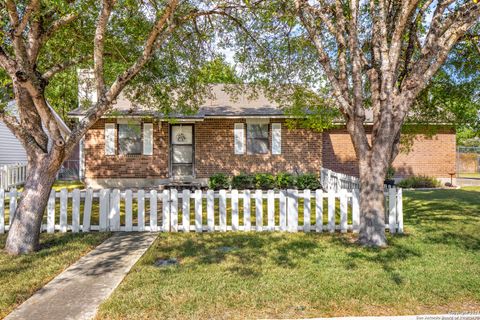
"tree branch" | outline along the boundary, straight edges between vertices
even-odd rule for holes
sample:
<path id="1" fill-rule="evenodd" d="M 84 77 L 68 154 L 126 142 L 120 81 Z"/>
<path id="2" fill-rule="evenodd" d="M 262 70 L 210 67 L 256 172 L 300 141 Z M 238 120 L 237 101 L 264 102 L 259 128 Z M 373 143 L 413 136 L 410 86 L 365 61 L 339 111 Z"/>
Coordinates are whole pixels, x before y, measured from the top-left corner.
<path id="1" fill-rule="evenodd" d="M 28 91 L 24 88 L 18 85 L 14 85 L 14 95 L 16 104 L 16 108 L 18 112 L 18 117 L 21 127 L 25 130 L 35 139 L 36 143 L 41 149 L 44 153 L 48 153 L 48 136 L 45 132 L 44 127 L 40 116 Z"/>
<path id="2" fill-rule="evenodd" d="M 362 63 L 360 53 L 357 29 L 358 29 L 358 20 L 359 0 L 351 0 L 350 3 L 351 18 L 349 20 L 350 34 L 349 41 L 349 45 L 352 63 L 352 75 L 354 108 L 356 117 L 360 118 L 363 123 L 365 116 L 365 112 L 363 104 L 363 98 Z"/>
<path id="3" fill-rule="evenodd" d="M 3 111 L 4 112 L 0 112 L 0 119 L 14 135 L 22 144 L 25 148 L 26 152 L 31 155 L 33 154 L 32 150 L 35 152 L 43 152 L 43 151 L 26 129 L 22 126 L 20 124 L 15 117 L 9 115 Z M 28 148 L 27 146 L 31 146 L 32 148 Z"/>
<path id="4" fill-rule="evenodd" d="M 177 25 L 173 22 L 173 16 L 178 5 L 179 0 L 170 0 L 162 16 L 157 21 L 151 30 L 144 45 L 144 49 L 142 53 L 130 67 L 117 77 L 105 95 L 99 97 L 97 103 L 88 109 L 85 116 L 76 126 L 72 131 L 67 141 L 66 149 L 67 154 L 78 142 L 85 133 L 110 107 L 112 102 L 116 99 L 118 95 L 132 78 L 136 76 L 147 62 L 150 61 L 155 49 L 166 40 L 167 36 L 172 32 Z"/>
<path id="5" fill-rule="evenodd" d="M 338 79 L 336 76 L 328 56 L 324 49 L 323 44 L 319 37 L 315 28 L 310 20 L 307 16 L 305 9 L 309 5 L 306 1 L 302 0 L 295 0 L 295 4 L 300 18 L 316 48 L 320 65 L 322 66 L 332 86 L 334 94 L 339 104 L 340 109 L 345 115 L 352 116 L 353 114 L 351 106 L 349 100 L 348 96 L 348 92 L 343 91 Z"/>
<path id="6" fill-rule="evenodd" d="M 6 4 L 12 26 L 11 35 L 12 41 L 17 63 L 23 68 L 28 67 L 28 56 L 23 38 L 17 31 L 20 22 L 15 2 L 12 0 L 7 0 Z"/>
<path id="7" fill-rule="evenodd" d="M 49 81 L 54 75 L 67 69 L 78 64 L 79 63 L 84 61 L 90 58 L 92 56 L 80 56 L 67 61 L 65 61 L 62 63 L 57 64 L 53 66 L 43 73 L 42 77 L 45 81 Z"/>
<path id="8" fill-rule="evenodd" d="M 413 71 L 407 76 L 401 85 L 402 97 L 408 101 L 412 101 L 427 85 L 430 80 L 446 60 L 451 49 L 466 32 L 477 22 L 480 17 L 480 6 L 475 5 L 469 10 L 464 10 L 464 15 L 460 18 L 456 19 L 442 35 L 437 37 L 437 42 L 430 44 L 430 48 L 423 48 L 422 55 L 412 68 Z M 399 112 L 398 117 L 404 117 L 407 111 L 405 106 L 401 106 Z"/>
<path id="9" fill-rule="evenodd" d="M 105 35 L 110 15 L 116 0 L 103 0 L 102 6 L 97 24 L 94 41 L 94 71 L 96 82 L 96 88 L 98 97 L 103 97 L 105 89 L 104 72 L 104 49 Z"/>
<path id="10" fill-rule="evenodd" d="M 322 8 L 317 8 L 304 3 L 304 7 L 310 14 L 319 18 L 325 25 L 330 33 L 335 37 L 337 42 L 338 72 L 338 80 L 344 92 L 348 91 L 347 58 L 346 57 L 347 43 L 345 39 L 346 30 L 345 27 L 346 24 L 343 12 L 341 0 L 335 0 L 335 14 L 336 26 L 326 14 L 327 5 L 321 0 Z"/>
<path id="11" fill-rule="evenodd" d="M 64 16 L 53 22 L 51 26 L 47 29 L 46 34 L 47 37 L 50 37 L 61 28 L 67 25 L 78 18 L 78 14 L 68 14 Z"/>
<path id="12" fill-rule="evenodd" d="M 9 15 L 10 21 L 12 25 L 13 30 L 14 30 L 18 27 L 19 21 L 19 17 L 17 11 L 16 5 L 14 1 L 12 0 L 7 0 L 6 3 L 6 7 Z"/>
<path id="13" fill-rule="evenodd" d="M 24 14 L 15 31 L 16 35 L 19 36 L 23 33 L 28 23 L 31 16 L 33 12 L 38 12 L 40 7 L 40 3 L 39 0 L 32 0 L 26 8 Z"/>
<path id="14" fill-rule="evenodd" d="M 56 146 L 62 147 L 64 144 L 64 140 L 59 128 L 58 124 L 54 116 L 52 111 L 46 102 L 44 93 L 43 88 L 39 88 L 35 82 L 30 79 L 28 79 L 20 83 L 20 86 L 26 89 L 30 95 L 37 111 L 50 136 L 54 141 Z"/>
<path id="15" fill-rule="evenodd" d="M 16 62 L 10 57 L 8 55 L 0 45 L 0 65 L 9 75 L 12 79 L 14 77 L 16 69 Z"/>
<path id="16" fill-rule="evenodd" d="M 61 28 L 67 25 L 79 17 L 77 14 L 68 14 L 56 20 L 52 23 L 48 29 L 44 32 L 41 31 L 41 23 L 38 21 L 32 23 L 32 27 L 29 36 L 29 54 L 31 63 L 35 63 L 33 62 L 36 61 L 39 52 L 43 45 Z"/>
<path id="17" fill-rule="evenodd" d="M 393 70 L 397 70 L 398 64 L 399 59 L 402 48 L 402 38 L 404 35 L 409 20 L 412 16 L 412 12 L 414 11 L 418 4 L 418 0 L 413 1 L 402 1 L 400 17 L 398 20 L 398 22 L 393 25 L 394 29 L 391 41 L 389 56 L 390 61 Z M 426 4 L 430 3 L 434 0 L 429 0 Z"/>

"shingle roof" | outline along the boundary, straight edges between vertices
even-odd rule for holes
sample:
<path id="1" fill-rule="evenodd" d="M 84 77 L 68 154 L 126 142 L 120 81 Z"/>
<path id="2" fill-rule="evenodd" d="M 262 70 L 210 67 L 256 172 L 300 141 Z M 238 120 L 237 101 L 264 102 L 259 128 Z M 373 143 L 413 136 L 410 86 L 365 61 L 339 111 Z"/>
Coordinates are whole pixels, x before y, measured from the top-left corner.
<path id="1" fill-rule="evenodd" d="M 219 118 L 238 117 L 287 117 L 285 111 L 280 107 L 278 103 L 266 97 L 262 90 L 258 90 L 254 93 L 247 89 L 249 86 L 237 85 L 229 85 L 217 84 L 210 87 L 208 96 L 195 114 L 187 114 L 171 113 L 167 117 L 182 119 L 201 119 L 215 117 Z M 145 106 L 134 103 L 121 94 L 112 108 L 112 111 L 105 116 L 152 116 L 161 118 L 166 116 L 153 106 Z M 79 107 L 68 113 L 69 116 L 75 117 L 84 115 L 86 110 Z M 371 123 L 373 119 L 373 113 L 371 109 L 365 110 L 366 116 L 366 123 Z M 343 117 L 337 122 L 344 122 Z"/>
<path id="2" fill-rule="evenodd" d="M 204 102 L 198 109 L 197 113 L 192 115 L 180 114 L 169 114 L 169 117 L 180 118 L 201 119 L 207 117 L 239 117 L 272 116 L 281 116 L 285 115 L 284 111 L 280 108 L 278 104 L 270 100 L 262 93 L 257 91 L 255 95 L 234 92 L 224 85 L 212 85 L 208 90 L 210 91 Z M 126 98 L 125 95 L 120 95 L 116 102 L 112 108 L 112 113 L 115 114 L 135 116 L 163 116 L 159 110 L 153 107 L 140 105 L 134 103 Z M 79 116 L 84 115 L 85 111 L 82 107 L 69 112 L 69 116 Z"/>

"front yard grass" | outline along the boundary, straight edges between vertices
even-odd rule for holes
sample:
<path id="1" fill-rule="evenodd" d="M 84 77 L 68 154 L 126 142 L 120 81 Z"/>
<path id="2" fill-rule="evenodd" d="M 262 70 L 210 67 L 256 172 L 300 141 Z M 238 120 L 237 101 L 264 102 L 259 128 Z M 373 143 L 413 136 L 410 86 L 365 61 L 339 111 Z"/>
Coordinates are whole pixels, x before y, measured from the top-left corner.
<path id="1" fill-rule="evenodd" d="M 59 191 L 64 188 L 65 188 L 69 191 L 73 191 L 75 189 L 81 189 L 79 190 L 85 189 L 85 185 L 82 181 L 76 180 L 57 180 L 52 187 L 55 191 Z"/>
<path id="2" fill-rule="evenodd" d="M 414 314 L 480 311 L 480 188 L 466 188 L 461 190 L 405 191 L 405 235 L 389 237 L 390 246 L 385 249 L 368 249 L 352 244 L 352 235 L 331 234 L 246 233 L 161 234 L 155 243 L 135 266 L 110 298 L 101 305 L 97 319 L 154 319 L 191 318 L 195 319 L 292 318 L 328 316 Z M 179 266 L 159 268 L 153 265 L 158 258 L 178 258 Z"/>
<path id="3" fill-rule="evenodd" d="M 62 233 L 51 234 L 41 233 L 41 251 L 32 254 L 17 256 L 10 256 L 3 250 L 7 234 L 0 234 L 0 318 L 3 318 L 17 306 L 28 298 L 35 292 L 74 262 L 111 235 L 108 233 L 94 233 L 82 234 Z"/>

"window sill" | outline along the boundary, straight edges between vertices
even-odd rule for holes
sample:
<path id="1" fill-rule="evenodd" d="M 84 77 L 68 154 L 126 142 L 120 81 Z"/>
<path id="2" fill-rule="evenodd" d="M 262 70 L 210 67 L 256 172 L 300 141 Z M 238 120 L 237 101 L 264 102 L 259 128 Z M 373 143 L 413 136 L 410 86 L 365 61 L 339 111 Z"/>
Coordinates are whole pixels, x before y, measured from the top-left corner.
<path id="1" fill-rule="evenodd" d="M 117 154 L 115 155 L 104 155 L 107 157 L 125 158 L 133 158 L 148 157 L 152 157 L 153 155 L 135 154 Z"/>

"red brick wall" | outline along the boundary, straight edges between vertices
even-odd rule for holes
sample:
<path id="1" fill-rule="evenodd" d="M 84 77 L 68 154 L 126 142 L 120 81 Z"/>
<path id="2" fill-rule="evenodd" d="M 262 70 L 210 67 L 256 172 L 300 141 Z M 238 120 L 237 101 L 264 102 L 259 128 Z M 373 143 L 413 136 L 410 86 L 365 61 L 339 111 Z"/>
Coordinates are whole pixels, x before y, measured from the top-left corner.
<path id="1" fill-rule="evenodd" d="M 215 173 L 221 172 L 232 174 L 243 172 L 292 172 L 296 170 L 300 172 L 313 172 L 318 173 L 321 166 L 322 134 L 303 129 L 288 130 L 286 126 L 282 126 L 282 155 L 271 155 L 271 146 L 268 154 L 256 155 L 234 155 L 234 123 L 246 121 L 239 119 L 208 119 L 202 122 L 197 122 L 194 127 L 195 137 L 195 169 L 197 178 L 206 178 Z M 153 156 L 136 155 L 132 156 L 119 155 L 111 156 L 105 156 L 104 135 L 104 125 L 111 120 L 100 120 L 87 133 L 85 140 L 85 156 L 86 178 L 168 178 L 169 166 L 169 125 L 163 122 L 160 130 L 158 123 L 154 122 L 154 149 Z M 272 120 L 272 122 L 282 122 L 282 120 Z"/>
<path id="2" fill-rule="evenodd" d="M 229 174 L 236 174 L 243 172 L 318 172 L 321 166 L 340 172 L 357 175 L 358 171 L 354 150 L 348 133 L 342 129 L 331 130 L 321 133 L 305 129 L 288 129 L 286 125 L 282 125 L 282 153 L 278 155 L 271 155 L 271 145 L 268 154 L 258 155 L 234 155 L 234 123 L 245 122 L 241 119 L 206 119 L 205 121 L 195 123 L 195 166 L 197 178 L 206 178 L 214 173 L 223 172 Z M 85 139 L 85 160 L 86 178 L 168 178 L 169 166 L 169 125 L 164 121 L 160 127 L 158 122 L 154 122 L 154 143 L 153 156 L 138 155 L 133 156 L 117 155 L 106 157 L 104 143 L 104 124 L 112 120 L 99 120 L 87 133 Z M 441 177 L 448 177 L 448 172 L 455 172 L 455 135 L 453 130 L 444 127 L 440 132 L 430 139 L 419 136 L 414 142 L 412 149 L 408 154 L 400 153 L 394 163 L 398 176 L 416 175 L 420 174 Z M 271 123 L 284 121 L 272 119 Z"/>
<path id="3" fill-rule="evenodd" d="M 196 123 L 195 128 L 196 143 L 195 144 L 197 178 L 208 178 L 211 174 L 221 172 L 229 174 L 237 174 L 241 172 L 252 173 L 268 172 L 272 173 L 283 172 L 309 172 L 318 173 L 321 166 L 322 134 L 304 129 L 289 130 L 286 126 L 282 124 L 282 151 L 280 155 L 271 155 L 271 132 L 269 144 L 269 154 L 251 155 L 246 154 L 238 155 L 234 154 L 234 123 L 246 122 L 240 119 L 207 119 L 202 122 Z M 284 121 L 272 119 L 271 123 Z"/>
<path id="4" fill-rule="evenodd" d="M 453 129 L 442 127 L 437 134 L 430 138 L 419 135 L 415 138 L 409 153 L 402 152 L 398 155 L 393 164 L 396 171 L 396 176 L 401 177 L 413 175 L 425 175 L 437 177 L 449 177 L 448 173 L 455 172 L 456 150 L 455 133 Z M 358 169 L 354 149 L 349 135 L 345 129 L 335 129 L 323 133 L 323 166 L 332 170 L 349 174 L 358 175 Z"/>
<path id="5" fill-rule="evenodd" d="M 101 119 L 87 132 L 85 139 L 85 174 L 86 178 L 168 178 L 168 126 L 164 122 L 160 128 L 158 122 L 154 122 L 153 128 L 154 130 L 153 138 L 154 136 L 153 156 L 139 155 L 105 155 L 105 143 L 104 138 L 105 122 L 116 122 L 115 121 Z M 146 120 L 146 122 L 151 122 L 151 120 Z"/>

